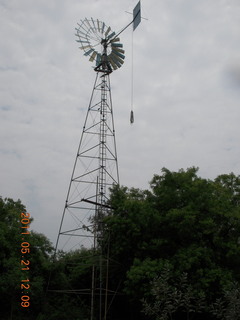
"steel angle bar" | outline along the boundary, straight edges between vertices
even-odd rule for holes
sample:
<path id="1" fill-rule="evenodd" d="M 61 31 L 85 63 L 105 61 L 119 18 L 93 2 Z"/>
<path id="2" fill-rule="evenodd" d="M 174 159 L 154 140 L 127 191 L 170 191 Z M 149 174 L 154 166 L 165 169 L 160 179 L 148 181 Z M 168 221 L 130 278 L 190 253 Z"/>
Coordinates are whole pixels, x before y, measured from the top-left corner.
<path id="1" fill-rule="evenodd" d="M 112 207 L 108 205 L 104 204 L 97 203 L 96 201 L 92 201 L 87 199 L 82 198 L 84 199 L 80 200 L 91 204 L 97 205 L 111 209 L 112 209 Z"/>
<path id="2" fill-rule="evenodd" d="M 77 228 L 79 229 L 68 230 L 61 232 L 62 235 L 75 236 L 90 237 L 92 238 L 93 236 L 82 234 L 83 235 L 76 233 L 78 234 L 71 233 L 71 232 L 83 230 L 85 231 L 85 230 L 81 228 Z M 87 231 L 90 233 L 91 233 L 91 231 Z"/>
<path id="3" fill-rule="evenodd" d="M 95 127 L 99 125 L 101 122 L 102 121 L 99 121 L 95 123 L 89 127 L 87 127 L 84 131 L 84 133 L 90 133 L 92 132 L 88 131 Z"/>
<path id="4" fill-rule="evenodd" d="M 106 146 L 106 148 L 113 158 L 108 158 L 108 160 L 112 160 L 117 158 L 115 156 L 110 149 Z"/>
<path id="5" fill-rule="evenodd" d="M 116 179 L 114 179 L 114 178 L 110 173 L 110 172 L 105 169 L 106 174 L 116 183 L 117 183 Z"/>
<path id="6" fill-rule="evenodd" d="M 88 210 L 90 212 L 91 211 L 95 211 L 95 208 L 91 208 L 82 206 L 72 206 L 71 204 L 66 208 L 71 209 L 75 209 Z M 84 183 L 86 182 L 84 181 L 80 181 Z"/>
<path id="7" fill-rule="evenodd" d="M 82 226 L 81 228 L 76 228 L 69 230 L 63 231 L 62 234 L 66 234 L 70 232 L 76 231 L 83 230 Z"/>
<path id="8" fill-rule="evenodd" d="M 105 135 L 108 137 L 113 137 L 114 136 L 114 132 L 106 122 L 106 124 L 107 129 L 110 133 Z M 112 112 L 107 112 L 110 113 Z"/>
<path id="9" fill-rule="evenodd" d="M 99 170 L 99 167 L 96 168 L 96 169 L 89 171 L 84 174 L 77 177 L 72 180 L 75 181 L 80 178 L 80 179 L 85 176 L 90 175 L 90 174 Z M 90 180 L 89 183 L 91 183 Z"/>
<path id="10" fill-rule="evenodd" d="M 108 162 L 112 161 L 116 161 L 117 157 L 111 158 L 106 157 L 106 161 L 110 161 Z"/>
<path id="11" fill-rule="evenodd" d="M 96 156 L 93 156 L 81 155 L 81 158 L 92 159 L 96 159 Z"/>
<path id="12" fill-rule="evenodd" d="M 87 180 L 79 179 L 80 180 L 74 179 L 75 184 L 77 181 L 78 185 L 79 183 L 83 183 L 87 185 L 90 184 L 94 184 L 94 185 L 98 183 L 96 182 Z M 71 202 L 69 206 L 68 204 L 68 208 L 81 208 L 79 207 L 71 207 Z M 99 168 L 95 169 L 98 170 L 99 170 Z M 91 208 L 87 209 L 90 210 L 90 209 Z"/>
<path id="13" fill-rule="evenodd" d="M 85 150 L 80 153 L 79 154 L 78 156 L 80 157 L 86 153 L 90 151 L 95 149 L 100 146 L 100 143 L 97 144 L 92 147 Z"/>

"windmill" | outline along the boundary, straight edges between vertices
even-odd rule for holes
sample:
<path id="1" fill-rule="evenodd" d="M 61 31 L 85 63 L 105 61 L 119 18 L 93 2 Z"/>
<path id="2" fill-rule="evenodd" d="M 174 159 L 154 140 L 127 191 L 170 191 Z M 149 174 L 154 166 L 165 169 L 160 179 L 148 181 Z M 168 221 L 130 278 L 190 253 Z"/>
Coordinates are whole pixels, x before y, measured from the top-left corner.
<path id="1" fill-rule="evenodd" d="M 63 212 L 56 244 L 56 249 L 69 250 L 79 249 L 80 247 L 91 248 L 97 251 L 101 246 L 101 241 L 104 229 L 102 221 L 102 217 L 111 214 L 112 209 L 109 205 L 109 188 L 115 184 L 119 184 L 119 178 L 117 154 L 114 122 L 111 93 L 110 74 L 122 66 L 125 58 L 123 46 L 120 42 L 119 35 L 128 27 L 133 23 L 133 30 L 135 30 L 141 19 L 140 8 L 140 0 L 133 12 L 133 20 L 124 28 L 118 33 L 114 32 L 110 27 L 100 20 L 88 19 L 81 20 L 76 29 L 77 42 L 80 44 L 80 49 L 84 52 L 84 56 L 88 57 L 90 62 L 95 62 L 94 71 L 96 72 L 96 76 L 84 124 L 69 186 L 65 206 Z M 99 285 L 97 290 L 99 319 L 106 319 L 107 309 L 107 295 L 108 289 L 103 272 L 104 267 L 103 259 L 99 259 L 100 263 L 98 270 Z M 94 306 L 96 298 L 96 266 L 92 266 L 92 270 L 91 297 L 91 319 L 94 319 Z M 81 294 L 81 290 L 77 293 Z"/>

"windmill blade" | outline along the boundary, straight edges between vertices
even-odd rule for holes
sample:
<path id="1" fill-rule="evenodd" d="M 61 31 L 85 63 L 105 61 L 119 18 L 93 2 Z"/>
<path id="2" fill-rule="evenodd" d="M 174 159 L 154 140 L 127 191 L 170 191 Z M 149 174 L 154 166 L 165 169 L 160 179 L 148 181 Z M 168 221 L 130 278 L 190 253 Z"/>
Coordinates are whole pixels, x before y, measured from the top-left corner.
<path id="1" fill-rule="evenodd" d="M 96 66 L 98 66 L 101 62 L 101 54 L 97 53 Z"/>
<path id="2" fill-rule="evenodd" d="M 96 29 L 95 23 L 92 17 L 91 19 L 92 23 L 95 29 Z"/>
<path id="3" fill-rule="evenodd" d="M 79 25 L 81 29 L 82 29 L 84 34 L 87 35 L 88 33 L 88 27 L 89 26 L 85 25 L 85 21 L 82 21 L 81 19 L 81 25 Z"/>
<path id="4" fill-rule="evenodd" d="M 111 29 L 109 26 L 107 30 L 105 33 L 105 37 L 107 37 L 108 33 L 112 30 Z"/>
<path id="5" fill-rule="evenodd" d="M 93 26 L 90 31 L 92 32 L 88 34 L 90 35 L 88 36 L 94 37 L 98 36 L 98 32 L 97 27 Z"/>
<path id="6" fill-rule="evenodd" d="M 101 32 L 100 29 L 100 22 L 97 18 L 97 21 L 98 31 Z"/>
<path id="7" fill-rule="evenodd" d="M 82 40 L 80 39 L 75 41 L 78 42 L 82 44 L 85 43 L 90 43 L 88 41 Z"/>
<path id="8" fill-rule="evenodd" d="M 88 46 L 83 46 L 79 49 L 83 49 L 84 50 L 88 48 L 91 48 L 91 45 L 86 45 Z"/>
<path id="9" fill-rule="evenodd" d="M 109 56 L 117 66 L 119 69 L 123 63 L 123 60 L 116 56 L 115 57 L 113 53 L 112 52 Z"/>
<path id="10" fill-rule="evenodd" d="M 123 54 L 125 53 L 125 50 L 121 49 L 117 47 L 113 47 L 115 48 L 112 48 L 112 50 L 119 52 Z"/>
<path id="11" fill-rule="evenodd" d="M 113 49 L 112 52 L 114 54 L 123 59 L 125 59 L 125 56 L 121 53 Z"/>
<path id="12" fill-rule="evenodd" d="M 98 52 L 94 51 L 91 56 L 89 60 L 91 62 L 93 62 L 96 57 L 97 53 Z"/>
<path id="13" fill-rule="evenodd" d="M 121 47 L 122 49 L 123 45 L 120 43 L 112 43 L 112 47 Z"/>
<path id="14" fill-rule="evenodd" d="M 80 28 L 75 30 L 77 30 L 77 36 L 80 37 L 85 38 L 83 39 L 88 39 L 88 36 L 86 35 L 87 34 L 81 31 L 80 32 Z"/>
<path id="15" fill-rule="evenodd" d="M 91 23 L 92 21 L 85 18 L 84 22 L 85 21 L 86 22 L 85 25 L 87 24 L 88 26 L 88 31 L 87 36 L 93 38 L 95 37 L 100 38 L 97 35 L 97 30 L 94 23 L 91 25 L 90 21 Z"/>
<path id="16" fill-rule="evenodd" d="M 85 52 L 84 55 L 87 56 L 91 54 L 91 53 L 95 50 L 91 48 L 91 49 Z"/>
<path id="17" fill-rule="evenodd" d="M 113 38 L 115 39 L 111 40 L 111 44 L 113 42 L 119 42 L 120 40 L 119 36 L 118 38 Z"/>
<path id="18" fill-rule="evenodd" d="M 122 64 L 124 63 L 124 60 L 118 56 L 113 53 L 115 52 L 110 53 L 112 54 L 112 58 L 116 60 L 113 61 L 117 62 L 116 61 Z"/>
<path id="19" fill-rule="evenodd" d="M 76 34 L 77 38 L 78 37 L 80 38 L 76 40 L 76 42 L 83 43 L 88 43 L 90 42 L 86 39 L 87 40 L 81 40 L 83 39 Z M 84 39 L 85 39 L 85 38 L 84 37 Z"/>
<path id="20" fill-rule="evenodd" d="M 85 18 L 84 23 L 85 21 L 85 25 L 87 25 L 90 30 L 92 30 L 92 26 L 87 18 Z"/>
<path id="21" fill-rule="evenodd" d="M 104 33 L 105 23 L 103 21 L 102 28 L 102 35 Z"/>
<path id="22" fill-rule="evenodd" d="M 110 39 L 117 33 L 113 32 L 108 36 L 108 39 Z"/>
<path id="23" fill-rule="evenodd" d="M 110 57 L 108 57 L 109 59 L 109 61 L 113 69 L 116 70 L 118 69 L 118 67 Z"/>
<path id="24" fill-rule="evenodd" d="M 114 60 L 114 62 L 118 67 L 119 69 L 122 65 L 123 64 L 118 61 L 119 60 Z"/>

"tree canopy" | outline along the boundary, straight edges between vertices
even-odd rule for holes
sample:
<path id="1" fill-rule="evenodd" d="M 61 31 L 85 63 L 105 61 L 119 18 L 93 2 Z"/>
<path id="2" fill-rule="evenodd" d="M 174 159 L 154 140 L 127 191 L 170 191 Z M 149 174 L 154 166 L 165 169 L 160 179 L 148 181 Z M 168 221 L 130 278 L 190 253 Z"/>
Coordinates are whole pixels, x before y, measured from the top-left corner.
<path id="1" fill-rule="evenodd" d="M 204 301 L 205 307 L 200 310 L 206 314 L 211 314 L 211 307 L 219 297 L 223 297 L 225 291 L 235 283 L 239 283 L 240 277 L 239 233 L 240 227 L 240 206 L 239 198 L 240 178 L 232 174 L 219 176 L 214 180 L 200 178 L 197 174 L 198 169 L 194 167 L 173 173 L 164 167 L 161 175 L 155 175 L 150 183 L 150 190 L 144 191 L 117 186 L 113 188 L 111 200 L 114 208 L 114 214 L 106 218 L 106 222 L 111 235 L 111 253 L 115 260 L 120 261 L 119 274 L 124 274 L 123 291 L 136 307 L 140 309 L 140 301 L 144 301 L 145 311 L 147 302 L 151 306 L 155 303 L 160 303 L 152 293 L 152 289 L 154 281 L 158 284 L 165 269 L 168 265 L 169 279 L 177 285 L 183 275 L 187 276 L 188 286 L 191 290 L 192 299 L 196 301 Z M 184 317 L 184 309 L 180 304 L 170 317 Z"/>
<path id="2" fill-rule="evenodd" d="M 38 314 L 42 308 L 46 287 L 47 278 L 49 273 L 50 257 L 53 249 L 49 240 L 42 234 L 30 231 L 23 241 L 22 231 L 28 229 L 22 229 L 21 218 L 21 214 L 26 213 L 26 209 L 20 200 L 15 201 L 9 198 L 4 199 L 0 198 L 0 241 L 1 245 L 0 256 L 0 294 L 2 306 L 0 313 L 3 320 L 36 319 L 36 314 Z M 22 281 L 28 278 L 32 281 L 28 293 L 31 298 L 31 308 L 21 308 L 21 297 L 22 293 L 21 284 L 26 284 Z M 22 259 L 21 246 L 23 242 L 31 253 Z M 22 269 L 28 266 L 21 263 L 23 259 L 28 265 L 29 270 L 23 271 Z M 29 218 L 29 227 L 33 219 Z"/>

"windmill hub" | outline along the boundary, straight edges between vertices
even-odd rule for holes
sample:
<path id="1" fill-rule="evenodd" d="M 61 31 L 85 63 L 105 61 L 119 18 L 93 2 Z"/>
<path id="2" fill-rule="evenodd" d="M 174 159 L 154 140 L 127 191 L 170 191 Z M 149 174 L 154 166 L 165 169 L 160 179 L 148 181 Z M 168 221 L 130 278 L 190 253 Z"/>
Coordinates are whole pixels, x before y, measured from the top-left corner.
<path id="1" fill-rule="evenodd" d="M 107 44 L 107 39 L 102 39 L 101 42 L 102 46 L 103 44 L 104 49 L 107 49 L 108 43 Z"/>

